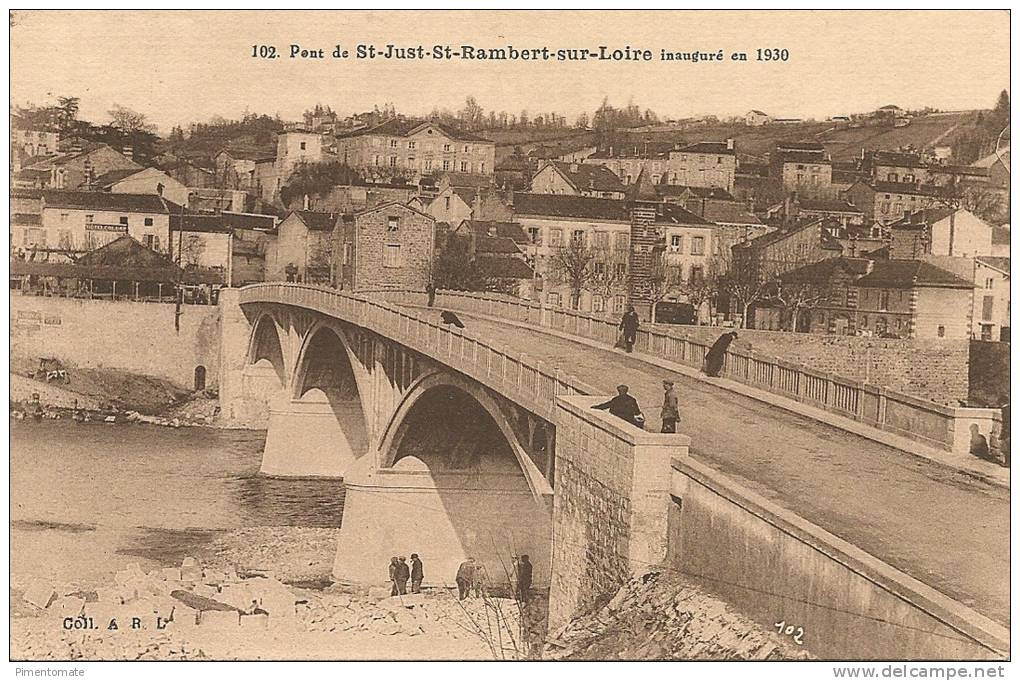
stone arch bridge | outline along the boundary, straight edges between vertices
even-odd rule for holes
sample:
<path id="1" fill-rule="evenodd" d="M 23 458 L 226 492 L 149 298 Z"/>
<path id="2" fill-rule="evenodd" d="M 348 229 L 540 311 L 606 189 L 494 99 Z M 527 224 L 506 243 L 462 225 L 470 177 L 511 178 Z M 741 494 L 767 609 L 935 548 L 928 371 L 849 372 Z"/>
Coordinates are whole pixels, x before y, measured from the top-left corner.
<path id="1" fill-rule="evenodd" d="M 426 582 L 452 584 L 458 565 L 469 555 L 483 563 L 492 581 L 507 582 L 513 555 L 529 554 L 535 566 L 535 584 L 558 586 L 566 595 L 557 599 L 568 612 L 589 594 L 611 590 L 629 575 L 664 559 L 671 456 L 686 455 L 687 437 L 646 433 L 589 406 L 599 400 L 590 388 L 561 372 L 393 304 L 304 285 L 273 283 L 225 292 L 220 390 L 222 413 L 236 422 L 267 425 L 267 436 L 261 471 L 266 475 L 343 477 L 347 492 L 334 573 L 338 580 L 366 583 L 385 582 L 389 556 L 420 553 L 428 564 Z"/>

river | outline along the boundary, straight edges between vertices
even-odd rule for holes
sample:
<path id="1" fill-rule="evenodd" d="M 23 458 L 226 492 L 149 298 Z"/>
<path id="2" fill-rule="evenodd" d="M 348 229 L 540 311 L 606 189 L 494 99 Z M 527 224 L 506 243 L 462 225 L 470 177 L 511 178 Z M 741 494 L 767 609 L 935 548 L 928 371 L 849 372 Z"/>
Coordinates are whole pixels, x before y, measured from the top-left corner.
<path id="1" fill-rule="evenodd" d="M 147 568 L 177 564 L 184 555 L 200 555 L 216 537 L 241 528 L 278 527 L 339 528 L 344 494 L 342 482 L 334 480 L 272 479 L 258 475 L 265 432 L 194 428 L 175 429 L 146 425 L 76 424 L 68 420 L 42 421 L 11 421 L 11 471 L 12 583 L 38 577 L 55 581 L 90 582 L 135 561 Z"/>

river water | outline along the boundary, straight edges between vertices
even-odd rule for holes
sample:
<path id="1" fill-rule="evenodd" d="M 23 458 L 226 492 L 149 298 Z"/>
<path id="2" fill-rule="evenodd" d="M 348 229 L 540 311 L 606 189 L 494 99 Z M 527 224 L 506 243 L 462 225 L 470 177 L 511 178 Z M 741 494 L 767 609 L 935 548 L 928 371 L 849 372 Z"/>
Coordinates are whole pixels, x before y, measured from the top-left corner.
<path id="1" fill-rule="evenodd" d="M 172 564 L 182 556 L 197 553 L 219 534 L 240 528 L 289 526 L 330 528 L 340 527 L 344 493 L 340 480 L 269 479 L 258 475 L 265 432 L 194 428 L 175 429 L 148 425 L 76 424 L 70 420 L 42 421 L 11 421 L 11 484 L 12 576 L 63 579 L 97 576 L 139 560 L 148 566 Z"/>

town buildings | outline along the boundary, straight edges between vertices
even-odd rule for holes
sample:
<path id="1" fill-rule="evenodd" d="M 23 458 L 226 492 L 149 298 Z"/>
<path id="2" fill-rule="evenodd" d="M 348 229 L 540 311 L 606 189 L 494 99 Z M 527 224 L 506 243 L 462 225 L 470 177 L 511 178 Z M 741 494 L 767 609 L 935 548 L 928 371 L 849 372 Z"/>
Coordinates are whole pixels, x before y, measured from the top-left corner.
<path id="1" fill-rule="evenodd" d="M 71 255 L 95 249 L 125 234 L 132 237 L 154 251 L 167 253 L 169 246 L 169 216 L 172 212 L 181 213 L 181 208 L 156 195 L 48 190 L 41 193 L 41 219 L 38 226 L 25 226 L 12 236 L 22 247 Z"/>
<path id="2" fill-rule="evenodd" d="M 907 214 L 922 209 L 943 204 L 954 197 L 953 191 L 931 185 L 919 185 L 915 183 L 894 183 L 873 180 L 856 182 L 846 192 L 846 196 L 853 205 L 863 211 L 865 223 L 877 222 L 885 226 L 899 220 Z"/>
<path id="3" fill-rule="evenodd" d="M 329 284 L 335 281 L 334 261 L 335 241 L 334 231 L 341 214 L 300 210 L 288 213 L 279 224 L 275 245 L 267 255 L 266 280 L 277 280 Z"/>
<path id="4" fill-rule="evenodd" d="M 767 125 L 772 122 L 772 118 L 767 114 L 759 110 L 752 109 L 745 114 L 745 124 L 749 126 L 760 126 Z"/>
<path id="5" fill-rule="evenodd" d="M 903 259 L 920 258 L 931 255 L 969 258 L 992 254 L 992 227 L 967 210 L 944 207 L 934 207 L 915 211 L 890 224 L 890 257 Z"/>
<path id="6" fill-rule="evenodd" d="M 612 148 L 593 154 L 585 159 L 583 163 L 601 165 L 609 169 L 627 185 L 634 183 L 642 171 L 647 172 L 652 184 L 664 183 L 700 187 L 717 187 L 733 192 L 737 163 L 733 139 L 722 143 L 706 142 L 684 145 L 666 145 L 649 143 Z"/>
<path id="7" fill-rule="evenodd" d="M 799 195 L 813 198 L 832 197 L 832 163 L 822 144 L 813 142 L 778 142 L 775 150 L 770 156 L 769 178 L 785 192 L 795 192 Z"/>
<path id="8" fill-rule="evenodd" d="M 13 185 L 20 188 L 41 188 L 71 190 L 77 190 L 95 182 L 98 177 L 116 170 L 143 170 L 142 166 L 126 155 L 105 144 L 100 144 L 83 151 L 44 157 L 36 157 L 25 161 L 21 170 L 14 174 Z"/>
<path id="9" fill-rule="evenodd" d="M 542 194 L 567 194 L 612 199 L 623 199 L 627 189 L 615 174 L 604 166 L 558 161 L 544 161 L 531 180 L 530 192 Z"/>
<path id="10" fill-rule="evenodd" d="M 403 204 L 394 202 L 344 216 L 338 226 L 334 259 L 339 286 L 347 290 L 368 290 L 384 288 L 423 290 L 430 279 L 435 256 L 436 222 L 432 216 Z"/>
<path id="11" fill-rule="evenodd" d="M 115 170 L 98 177 L 94 183 L 96 189 L 113 193 L 150 194 L 161 196 L 178 205 L 189 206 L 189 189 L 166 173 L 156 168 L 145 168 L 140 170 Z"/>
<path id="12" fill-rule="evenodd" d="M 423 175 L 453 172 L 493 175 L 495 168 L 495 144 L 491 141 L 474 134 L 432 121 L 398 118 L 394 118 L 374 126 L 337 136 L 337 154 L 340 160 L 351 167 L 379 177 L 402 177 L 406 180 L 416 180 Z"/>

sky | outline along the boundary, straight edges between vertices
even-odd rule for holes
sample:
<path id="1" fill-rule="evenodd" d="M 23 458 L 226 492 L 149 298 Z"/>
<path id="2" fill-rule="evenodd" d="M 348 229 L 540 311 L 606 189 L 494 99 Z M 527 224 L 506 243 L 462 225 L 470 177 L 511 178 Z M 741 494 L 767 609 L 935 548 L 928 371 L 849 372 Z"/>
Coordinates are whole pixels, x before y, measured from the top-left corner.
<path id="1" fill-rule="evenodd" d="M 617 107 L 633 102 L 666 118 L 742 115 L 753 107 L 776 117 L 825 118 L 894 104 L 909 109 L 929 106 L 944 110 L 992 108 L 1000 91 L 1009 87 L 1009 15 L 1007 11 L 674 11 L 670 12 L 440 11 L 41 11 L 15 12 L 11 32 L 11 103 L 48 103 L 57 96 L 81 97 L 80 118 L 102 124 L 115 103 L 143 113 L 166 134 L 173 125 L 241 116 L 245 112 L 276 114 L 293 121 L 318 101 L 346 115 L 391 101 L 402 114 L 427 114 L 434 106 L 457 110 L 471 94 L 485 110 L 536 113 L 554 111 L 573 121 L 579 112 L 596 110 L 605 96 Z M 650 49 L 653 61 L 526 61 L 290 59 L 290 44 L 331 52 L 338 43 L 353 54 L 357 45 L 434 46 L 516 47 Z M 724 52 L 724 62 L 660 61 L 662 48 L 672 52 Z M 755 62 L 756 49 L 788 50 L 788 61 Z M 274 45 L 281 57 L 271 60 L 251 57 L 254 45 Z M 749 62 L 730 61 L 734 52 L 747 52 Z"/>

